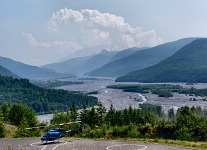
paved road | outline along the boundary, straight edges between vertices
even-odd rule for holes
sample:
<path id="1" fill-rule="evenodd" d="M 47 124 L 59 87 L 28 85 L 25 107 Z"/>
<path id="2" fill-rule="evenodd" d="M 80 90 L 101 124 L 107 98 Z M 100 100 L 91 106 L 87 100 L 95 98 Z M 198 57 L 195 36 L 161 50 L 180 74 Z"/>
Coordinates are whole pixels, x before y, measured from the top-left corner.
<path id="1" fill-rule="evenodd" d="M 8 149 L 9 145 L 16 150 L 21 150 L 25 148 L 28 150 L 189 150 L 187 149 L 169 146 L 155 144 L 151 144 L 136 142 L 117 142 L 111 141 L 91 140 L 64 140 L 64 139 L 59 142 L 53 142 L 45 144 L 42 144 L 39 140 L 29 139 L 15 139 L 17 140 L 11 139 L 13 140 L 0 140 L 0 149 L 5 148 L 3 149 Z"/>

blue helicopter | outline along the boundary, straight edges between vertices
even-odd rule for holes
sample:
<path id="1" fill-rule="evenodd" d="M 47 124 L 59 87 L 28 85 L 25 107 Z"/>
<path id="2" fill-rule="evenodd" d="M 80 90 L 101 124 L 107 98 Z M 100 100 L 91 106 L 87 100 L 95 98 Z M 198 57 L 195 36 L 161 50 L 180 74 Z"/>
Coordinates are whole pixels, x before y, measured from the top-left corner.
<path id="1" fill-rule="evenodd" d="M 82 131 L 82 125 L 83 125 L 81 121 L 77 121 L 75 122 L 71 122 L 59 124 L 52 125 L 54 126 L 59 125 L 61 126 L 75 123 L 80 123 L 80 127 L 75 129 L 67 130 L 59 128 L 55 128 L 46 132 L 41 138 L 42 143 L 44 142 L 48 143 L 46 142 L 51 141 L 55 142 L 53 141 L 58 140 L 59 143 L 59 139 L 63 137 L 65 133 L 67 133 L 79 130 L 81 133 Z M 48 127 L 46 126 L 41 126 L 39 127 L 35 127 L 27 128 L 25 129 L 30 129 L 39 128 Z"/>

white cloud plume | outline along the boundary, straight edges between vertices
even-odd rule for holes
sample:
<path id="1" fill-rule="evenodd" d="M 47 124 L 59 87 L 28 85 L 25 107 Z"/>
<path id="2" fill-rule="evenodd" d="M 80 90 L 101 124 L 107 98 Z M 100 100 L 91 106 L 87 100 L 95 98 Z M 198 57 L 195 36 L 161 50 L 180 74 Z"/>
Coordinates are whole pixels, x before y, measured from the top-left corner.
<path id="1" fill-rule="evenodd" d="M 73 39 L 75 39 L 82 47 L 87 46 L 92 46 L 105 45 L 108 47 L 113 47 L 113 49 L 123 49 L 131 47 L 154 46 L 162 43 L 161 37 L 160 39 L 154 30 L 147 31 L 143 31 L 140 27 L 132 27 L 129 23 L 125 22 L 124 18 L 122 17 L 107 13 L 102 13 L 96 10 L 91 10 L 87 9 L 76 11 L 71 9 L 65 8 L 60 10 L 53 14 L 49 21 L 49 28 L 54 31 L 58 31 L 64 34 L 70 33 L 72 29 L 73 35 Z"/>
<path id="2" fill-rule="evenodd" d="M 56 32 L 50 32 L 50 37 L 45 41 L 40 40 L 40 38 L 34 36 L 32 33 L 22 32 L 22 35 L 26 40 L 31 49 L 30 53 L 33 55 L 34 59 L 38 60 L 38 64 L 45 64 L 47 60 L 49 62 L 54 62 L 64 57 L 69 56 L 77 50 L 82 48 L 89 47 L 95 47 L 104 48 L 108 50 L 118 50 L 125 49 L 131 47 L 135 47 L 154 46 L 161 43 L 162 41 L 157 35 L 154 30 L 147 31 L 143 31 L 143 29 L 137 26 L 133 27 L 128 23 L 122 17 L 107 13 L 102 13 L 96 10 L 91 10 L 87 9 L 76 11 L 71 9 L 65 8 L 54 13 L 49 20 L 49 29 Z M 44 38 L 48 36 L 43 36 Z"/>

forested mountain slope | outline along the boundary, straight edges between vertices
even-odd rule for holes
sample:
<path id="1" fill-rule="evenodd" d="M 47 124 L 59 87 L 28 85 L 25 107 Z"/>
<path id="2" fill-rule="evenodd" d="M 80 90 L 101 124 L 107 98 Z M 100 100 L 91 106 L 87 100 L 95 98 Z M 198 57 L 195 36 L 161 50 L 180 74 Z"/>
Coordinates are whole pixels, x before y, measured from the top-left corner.
<path id="1" fill-rule="evenodd" d="M 22 78 L 43 78 L 58 77 L 63 76 L 65 75 L 56 72 L 50 69 L 46 69 L 40 68 L 36 66 L 33 66 L 29 65 L 16 61 L 13 60 L 8 58 L 2 57 L 0 57 L 0 65 L 8 69 L 12 72 L 16 74 Z"/>
<path id="2" fill-rule="evenodd" d="M 198 39 L 194 41 L 187 45 L 177 52 L 172 56 L 164 60 L 158 64 L 154 66 L 133 72 L 125 76 L 117 78 L 116 81 L 133 82 L 137 81 L 138 82 L 202 82 L 207 82 L 207 39 L 202 38 L 204 39 Z"/>
<path id="3" fill-rule="evenodd" d="M 17 75 L 13 73 L 9 70 L 1 66 L 0 67 L 0 75 L 5 76 L 6 76 L 19 77 Z"/>
<path id="4" fill-rule="evenodd" d="M 68 111 L 73 104 L 75 104 L 77 108 L 81 108 L 85 105 L 84 104 L 88 107 L 96 105 L 98 102 L 97 98 L 83 94 L 71 92 L 63 90 L 47 89 L 41 88 L 30 83 L 28 79 L 20 79 L 9 77 L 4 76 L 0 76 L 0 105 L 6 102 L 10 104 L 18 103 L 23 104 L 25 104 L 33 108 L 36 112 L 41 113 L 39 112 L 50 113 L 54 113 L 54 111 L 60 111 L 64 112 Z"/>

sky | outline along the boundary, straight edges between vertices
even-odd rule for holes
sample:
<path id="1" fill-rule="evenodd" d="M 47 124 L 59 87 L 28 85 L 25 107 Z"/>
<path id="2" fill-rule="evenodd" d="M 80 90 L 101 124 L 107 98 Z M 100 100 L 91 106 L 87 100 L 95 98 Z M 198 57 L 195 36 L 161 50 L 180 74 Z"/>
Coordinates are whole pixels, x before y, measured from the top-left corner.
<path id="1" fill-rule="evenodd" d="M 51 63 L 56 62 L 71 55 L 78 50 L 87 47 L 97 47 L 109 50 L 121 50 L 133 47 L 149 47 L 176 40 L 188 37 L 207 37 L 207 0 L 105 0 L 103 1 L 93 0 L 20 0 L 16 1 L 12 0 L 0 0 L 0 56 L 6 57 L 31 65 L 39 66 Z"/>

